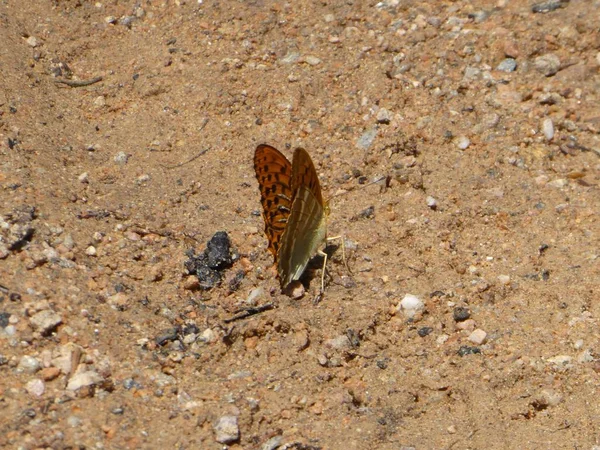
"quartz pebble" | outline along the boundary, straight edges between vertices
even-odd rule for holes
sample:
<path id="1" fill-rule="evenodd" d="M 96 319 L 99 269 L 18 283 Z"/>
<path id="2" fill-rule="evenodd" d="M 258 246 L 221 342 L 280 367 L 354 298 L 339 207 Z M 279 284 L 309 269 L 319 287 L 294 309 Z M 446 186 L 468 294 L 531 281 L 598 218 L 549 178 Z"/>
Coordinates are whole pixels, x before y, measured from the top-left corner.
<path id="1" fill-rule="evenodd" d="M 25 387 L 26 390 L 29 394 L 34 396 L 39 397 L 43 395 L 45 391 L 45 383 L 40 379 L 33 379 L 33 380 L 28 381 Z"/>
<path id="2" fill-rule="evenodd" d="M 408 318 L 414 317 L 416 313 L 424 308 L 424 304 L 417 296 L 410 294 L 406 294 L 405 296 L 396 307 L 397 311 L 401 312 Z"/>
<path id="3" fill-rule="evenodd" d="M 469 336 L 468 340 L 473 343 L 477 345 L 480 345 L 486 342 L 487 334 L 484 330 L 479 329 L 475 329 Z"/>
<path id="4" fill-rule="evenodd" d="M 230 444 L 236 442 L 239 438 L 239 433 L 238 420 L 236 416 L 229 415 L 220 417 L 214 427 L 217 442 L 224 444 Z"/>
<path id="5" fill-rule="evenodd" d="M 552 140 L 554 136 L 554 127 L 552 119 L 548 118 L 547 118 L 543 120 L 542 125 L 542 131 L 545 137 L 548 141 Z"/>
<path id="6" fill-rule="evenodd" d="M 60 315 L 53 311 L 49 310 L 44 310 L 35 314 L 30 318 L 30 322 L 32 326 L 36 329 L 43 335 L 45 335 L 53 331 L 58 325 L 62 323 L 62 319 Z"/>

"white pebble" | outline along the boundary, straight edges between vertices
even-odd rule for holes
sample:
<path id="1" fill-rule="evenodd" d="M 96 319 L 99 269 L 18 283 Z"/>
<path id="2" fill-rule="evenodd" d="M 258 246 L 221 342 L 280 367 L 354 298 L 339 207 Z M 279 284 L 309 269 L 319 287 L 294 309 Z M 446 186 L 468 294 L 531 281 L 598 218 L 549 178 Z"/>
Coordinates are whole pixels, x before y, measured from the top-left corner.
<path id="1" fill-rule="evenodd" d="M 97 251 L 95 247 L 90 245 L 85 251 L 85 253 L 89 256 L 95 256 L 97 255 Z"/>
<path id="2" fill-rule="evenodd" d="M 43 395 L 45 391 L 45 383 L 40 379 L 33 379 L 33 380 L 28 381 L 25 387 L 26 390 L 29 394 L 34 396 L 39 397 Z"/>
<path id="3" fill-rule="evenodd" d="M 480 345 L 486 342 L 487 334 L 484 330 L 479 329 L 475 329 L 470 335 L 468 339 L 471 342 L 477 345 Z"/>
<path id="4" fill-rule="evenodd" d="M 81 183 L 88 183 L 89 181 L 89 176 L 88 172 L 84 172 L 78 176 L 78 181 Z"/>
<path id="5" fill-rule="evenodd" d="M 38 40 L 33 36 L 29 36 L 26 41 L 29 46 L 32 47 L 36 47 L 38 44 Z"/>
<path id="6" fill-rule="evenodd" d="M 239 433 L 238 420 L 236 416 L 221 416 L 214 427 L 217 442 L 224 444 L 230 444 L 236 442 L 239 438 Z"/>
<path id="7" fill-rule="evenodd" d="M 417 296 L 410 294 L 406 294 L 405 296 L 396 307 L 397 310 L 402 312 L 408 318 L 412 318 L 416 313 L 424 308 L 424 304 Z"/>
<path id="8" fill-rule="evenodd" d="M 504 285 L 508 285 L 510 282 L 510 277 L 507 275 L 499 275 L 497 278 L 500 283 Z"/>
<path id="9" fill-rule="evenodd" d="M 115 155 L 113 159 L 114 159 L 115 163 L 120 164 L 118 165 L 123 165 L 127 163 L 129 158 L 129 155 L 122 151 L 120 151 Z"/>
<path id="10" fill-rule="evenodd" d="M 40 370 L 41 366 L 39 361 L 34 357 L 28 355 L 24 355 L 20 360 L 16 370 L 27 373 L 32 374 Z"/>
<path id="11" fill-rule="evenodd" d="M 568 180 L 566 179 L 556 179 L 547 183 L 547 186 L 555 188 L 561 188 L 565 187 L 568 183 Z"/>
<path id="12" fill-rule="evenodd" d="M 426 199 L 426 203 L 428 207 L 434 210 L 437 208 L 438 204 L 437 200 L 433 197 L 432 196 L 428 196 Z"/>
<path id="13" fill-rule="evenodd" d="M 548 141 L 552 140 L 554 136 L 554 127 L 552 119 L 548 118 L 547 118 L 543 120 L 542 125 L 542 131 L 545 137 Z"/>
<path id="14" fill-rule="evenodd" d="M 459 149 L 463 150 L 467 149 L 470 145 L 470 139 L 465 136 L 461 136 L 457 138 L 456 143 Z"/>

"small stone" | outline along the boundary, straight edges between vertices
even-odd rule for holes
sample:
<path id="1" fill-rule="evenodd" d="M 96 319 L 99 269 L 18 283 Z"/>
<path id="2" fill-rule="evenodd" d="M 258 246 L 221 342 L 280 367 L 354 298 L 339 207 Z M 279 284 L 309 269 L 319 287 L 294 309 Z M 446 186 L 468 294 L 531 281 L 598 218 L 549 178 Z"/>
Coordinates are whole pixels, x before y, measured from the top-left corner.
<path id="1" fill-rule="evenodd" d="M 372 144 L 377 135 L 378 131 L 376 127 L 374 127 L 364 132 L 358 140 L 356 144 L 357 147 L 366 151 Z"/>
<path id="2" fill-rule="evenodd" d="M 566 179 L 556 179 L 547 183 L 547 186 L 555 188 L 562 188 L 568 185 L 568 180 Z"/>
<path id="3" fill-rule="evenodd" d="M 391 120 L 391 115 L 389 111 L 388 110 L 384 108 L 380 108 L 377 113 L 376 118 L 377 123 L 384 124 L 389 124 Z"/>
<path id="4" fill-rule="evenodd" d="M 552 119 L 548 118 L 547 118 L 543 120 L 542 125 L 542 131 L 545 137 L 548 141 L 552 140 L 554 136 L 554 127 Z"/>
<path id="5" fill-rule="evenodd" d="M 475 329 L 476 325 L 476 322 L 472 319 L 468 319 L 461 322 L 457 322 L 455 326 L 457 330 L 462 330 L 466 331 L 471 332 Z"/>
<path id="6" fill-rule="evenodd" d="M 130 156 L 126 153 L 122 151 L 120 151 L 115 155 L 113 159 L 115 163 L 117 163 L 119 165 L 123 165 L 127 164 L 129 157 Z"/>
<path id="7" fill-rule="evenodd" d="M 517 63 L 515 59 L 511 58 L 506 58 L 497 66 L 497 70 L 505 72 L 511 72 L 515 71 L 517 67 Z"/>
<path id="8" fill-rule="evenodd" d="M 257 304 L 257 300 L 264 296 L 265 294 L 263 286 L 252 289 L 248 296 L 246 300 L 246 303 L 250 305 L 255 305 Z"/>
<path id="9" fill-rule="evenodd" d="M 471 142 L 470 141 L 468 137 L 464 136 L 461 136 L 456 139 L 456 144 L 458 148 L 462 150 L 466 150 L 470 145 Z"/>
<path id="10" fill-rule="evenodd" d="M 40 362 L 34 357 L 28 355 L 24 355 L 20 360 L 16 370 L 26 373 L 31 374 L 35 373 L 40 370 L 41 366 Z"/>
<path id="11" fill-rule="evenodd" d="M 336 337 L 325 341 L 325 346 L 335 350 L 344 350 L 349 349 L 352 347 L 351 343 L 349 339 L 346 335 L 340 335 Z"/>
<path id="12" fill-rule="evenodd" d="M 106 104 L 106 100 L 104 96 L 100 95 L 95 98 L 93 103 L 94 103 L 95 106 L 100 107 L 104 107 Z"/>
<path id="13" fill-rule="evenodd" d="M 113 16 L 108 16 L 104 18 L 104 21 L 109 24 L 113 24 L 113 25 L 117 23 L 117 18 Z"/>
<path id="14" fill-rule="evenodd" d="M 29 394 L 34 396 L 39 397 L 43 395 L 45 391 L 45 383 L 40 379 L 33 379 L 33 380 L 28 381 L 25 387 L 26 390 Z"/>
<path id="15" fill-rule="evenodd" d="M 62 319 L 60 315 L 53 311 L 49 310 L 45 310 L 37 313 L 33 315 L 30 319 L 30 324 L 36 329 L 43 335 L 46 335 L 52 332 L 58 325 L 62 323 Z"/>
<path id="16" fill-rule="evenodd" d="M 274 436 L 265 442 L 260 448 L 260 450 L 275 450 L 280 447 L 283 441 L 283 437 L 281 436 Z"/>
<path id="17" fill-rule="evenodd" d="M 560 60 L 558 56 L 554 54 L 550 53 L 538 57 L 534 59 L 533 65 L 537 71 L 547 77 L 553 76 L 557 73 L 560 68 Z"/>
<path id="18" fill-rule="evenodd" d="M 532 7 L 532 13 L 545 13 L 550 12 L 563 7 L 570 1 L 568 0 L 548 0 L 536 3 Z"/>
<path id="19" fill-rule="evenodd" d="M 29 46 L 34 48 L 38 46 L 38 39 L 33 36 L 29 36 L 26 40 L 26 42 Z"/>
<path id="20" fill-rule="evenodd" d="M 471 314 L 468 308 L 464 307 L 456 307 L 453 312 L 453 317 L 456 322 L 461 322 L 466 320 L 469 319 Z"/>
<path id="21" fill-rule="evenodd" d="M 198 340 L 202 342 L 209 343 L 213 342 L 217 339 L 216 333 L 210 328 L 208 328 L 202 332 L 199 337 Z"/>
<path id="22" fill-rule="evenodd" d="M 319 65 L 321 63 L 321 59 L 315 56 L 309 55 L 304 58 L 304 62 L 305 62 L 310 65 L 313 66 Z"/>
<path id="23" fill-rule="evenodd" d="M 40 371 L 40 377 L 45 381 L 51 381 L 57 378 L 60 374 L 60 369 L 57 367 L 46 367 Z"/>
<path id="24" fill-rule="evenodd" d="M 570 369 L 572 366 L 572 357 L 567 355 L 559 355 L 548 359 L 548 363 L 552 364 L 553 365 L 555 369 L 563 370 L 566 369 Z"/>
<path id="25" fill-rule="evenodd" d="M 402 312 L 408 318 L 414 317 L 416 313 L 424 308 L 424 304 L 417 296 L 410 294 L 406 294 L 405 296 L 396 307 L 397 311 Z"/>
<path id="26" fill-rule="evenodd" d="M 484 330 L 478 329 L 477 329 L 472 332 L 468 338 L 469 341 L 477 345 L 480 345 L 486 342 L 487 334 Z"/>
<path id="27" fill-rule="evenodd" d="M 429 208 L 436 211 L 438 204 L 437 200 L 433 197 L 432 196 L 428 196 L 426 199 L 426 203 Z"/>
<path id="28" fill-rule="evenodd" d="M 503 285 L 508 285 L 510 282 L 510 276 L 506 275 L 499 275 L 497 278 L 499 282 Z"/>
<path id="29" fill-rule="evenodd" d="M 78 373 L 74 375 L 70 378 L 68 383 L 66 389 L 72 391 L 76 391 L 84 387 L 93 386 L 99 384 L 103 381 L 103 377 L 95 371 L 91 371 L 91 370 Z"/>
<path id="30" fill-rule="evenodd" d="M 239 433 L 238 420 L 236 416 L 222 416 L 217 422 L 214 427 L 217 442 L 224 444 L 231 444 L 239 440 L 240 435 Z"/>
<path id="31" fill-rule="evenodd" d="M 294 299 L 298 299 L 302 298 L 305 294 L 305 289 L 303 285 L 300 281 L 294 280 L 296 281 L 292 281 L 286 288 L 285 291 L 290 297 Z"/>
<path id="32" fill-rule="evenodd" d="M 97 251 L 95 247 L 91 245 L 87 247 L 85 251 L 86 255 L 91 256 L 95 256 L 97 255 Z"/>

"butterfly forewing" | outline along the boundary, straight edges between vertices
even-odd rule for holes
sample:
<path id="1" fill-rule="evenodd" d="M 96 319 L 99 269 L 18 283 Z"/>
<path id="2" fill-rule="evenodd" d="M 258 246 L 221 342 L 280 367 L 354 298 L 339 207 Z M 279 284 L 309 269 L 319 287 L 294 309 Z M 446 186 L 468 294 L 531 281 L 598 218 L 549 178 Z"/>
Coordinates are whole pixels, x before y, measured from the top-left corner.
<path id="1" fill-rule="evenodd" d="M 326 239 L 326 221 L 320 185 L 317 174 L 309 154 L 302 147 L 295 150 L 293 161 L 291 182 L 292 192 L 292 206 L 282 238 L 277 260 L 282 287 L 287 286 L 291 281 L 299 279 L 311 257 Z"/>
<path id="2" fill-rule="evenodd" d="M 291 208 L 292 190 L 291 184 L 292 166 L 285 156 L 275 148 L 264 144 L 257 147 L 254 158 L 254 166 L 261 193 L 261 200 L 265 225 L 265 230 L 268 240 L 268 247 L 276 261 L 282 236 L 286 227 Z"/>

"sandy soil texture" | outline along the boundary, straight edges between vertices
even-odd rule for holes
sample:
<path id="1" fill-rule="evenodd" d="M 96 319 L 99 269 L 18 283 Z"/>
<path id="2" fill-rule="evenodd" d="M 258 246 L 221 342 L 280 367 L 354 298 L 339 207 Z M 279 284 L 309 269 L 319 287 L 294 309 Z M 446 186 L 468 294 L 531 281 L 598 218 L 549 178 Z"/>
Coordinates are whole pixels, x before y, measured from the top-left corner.
<path id="1" fill-rule="evenodd" d="M 0 447 L 26 449 L 391 449 L 600 449 L 600 219 L 600 4 L 599 0 L 383 1 L 334 0 L 328 1 L 31 1 L 0 0 Z M 315 304 L 322 271 L 318 257 L 303 279 L 306 292 L 300 299 L 282 294 L 266 240 L 252 156 L 259 143 L 270 143 L 289 157 L 299 145 L 310 152 L 330 207 L 328 234 L 344 236 L 350 273 L 344 265 L 340 248 L 331 247 L 324 298 Z M 196 274 L 208 241 L 218 232 L 228 233 L 231 262 L 213 274 L 213 288 Z"/>

